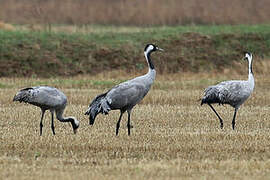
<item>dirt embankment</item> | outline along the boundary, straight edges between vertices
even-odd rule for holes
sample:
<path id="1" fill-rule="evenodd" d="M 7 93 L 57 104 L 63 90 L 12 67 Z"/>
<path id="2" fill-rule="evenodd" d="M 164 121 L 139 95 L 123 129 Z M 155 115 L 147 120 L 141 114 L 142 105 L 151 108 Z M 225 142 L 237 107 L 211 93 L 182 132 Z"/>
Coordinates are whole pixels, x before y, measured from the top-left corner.
<path id="1" fill-rule="evenodd" d="M 145 72 L 146 64 L 143 54 L 143 47 L 136 49 L 127 45 L 117 48 L 102 47 L 96 46 L 93 42 L 83 41 L 69 40 L 60 37 L 57 40 L 55 36 L 47 40 L 51 46 L 44 45 L 43 39 L 35 38 L 26 42 L 21 40 L 11 46 L 6 47 L 0 46 L 0 76 L 36 76 L 40 77 L 63 76 L 70 76 L 82 74 L 93 74 L 113 70 L 123 70 L 129 72 L 137 71 L 138 72 Z M 173 38 L 156 42 L 161 47 L 166 51 L 163 53 L 159 53 L 151 54 L 156 67 L 160 73 L 195 72 L 201 72 L 218 71 L 230 68 L 238 71 L 239 66 L 234 66 L 243 56 L 243 51 L 249 51 L 255 54 L 256 57 L 269 57 L 270 49 L 268 37 L 257 34 L 253 34 L 235 35 L 231 34 L 215 35 L 204 35 L 196 33 L 185 33 Z"/>

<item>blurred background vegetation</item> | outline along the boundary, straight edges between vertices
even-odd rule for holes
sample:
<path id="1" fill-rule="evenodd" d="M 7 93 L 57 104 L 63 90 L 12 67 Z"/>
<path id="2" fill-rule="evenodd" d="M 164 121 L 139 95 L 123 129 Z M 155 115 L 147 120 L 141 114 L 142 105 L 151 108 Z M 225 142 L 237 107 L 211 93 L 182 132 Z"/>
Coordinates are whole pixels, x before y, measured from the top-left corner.
<path id="1" fill-rule="evenodd" d="M 28 24 L 32 23 L 37 24 L 43 24 L 47 23 L 58 24 L 72 24 L 81 25 L 88 24 L 133 25 L 140 25 L 144 26 L 155 25 L 176 25 L 199 24 L 248 24 L 269 23 L 270 19 L 270 13 L 269 9 L 270 5 L 270 1 L 266 0 L 213 0 L 157 0 L 60 0 L 0 0 L 0 16 L 3 21 L 18 24 Z"/>

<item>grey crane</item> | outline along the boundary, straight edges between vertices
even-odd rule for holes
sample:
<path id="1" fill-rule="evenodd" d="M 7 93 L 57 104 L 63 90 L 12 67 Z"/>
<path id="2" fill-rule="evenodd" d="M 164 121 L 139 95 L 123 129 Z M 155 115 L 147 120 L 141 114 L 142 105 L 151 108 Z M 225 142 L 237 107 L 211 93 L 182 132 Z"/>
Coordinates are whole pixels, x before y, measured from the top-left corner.
<path id="1" fill-rule="evenodd" d="M 57 89 L 52 87 L 46 86 L 38 86 L 36 87 L 31 87 L 22 89 L 14 96 L 13 101 L 16 101 L 28 103 L 37 106 L 41 108 L 41 112 L 42 112 L 41 116 L 40 127 L 40 135 L 42 135 L 43 120 L 44 114 L 46 110 L 50 110 L 51 114 L 51 128 L 54 135 L 55 135 L 54 124 L 54 111 L 56 114 L 56 116 L 59 121 L 64 122 L 70 122 L 72 126 L 75 135 L 79 126 L 79 121 L 74 117 L 63 117 L 63 113 L 67 103 L 67 98 L 64 93 Z"/>
<path id="2" fill-rule="evenodd" d="M 246 51 L 244 59 L 248 61 L 248 80 L 244 81 L 245 80 L 239 80 L 225 81 L 213 86 L 209 86 L 206 90 L 201 102 L 201 105 L 206 104 L 208 104 L 220 120 L 220 127 L 223 128 L 223 121 L 211 104 L 218 103 L 219 105 L 222 104 L 228 104 L 234 108 L 234 113 L 232 123 L 232 129 L 235 129 L 235 120 L 237 112 L 240 106 L 246 101 L 253 91 L 255 85 L 254 81 L 254 77 L 252 69 L 252 54 Z"/>
<path id="3" fill-rule="evenodd" d="M 93 125 L 96 117 L 99 113 L 106 114 L 111 110 L 120 110 L 120 116 L 118 121 L 116 125 L 116 135 L 118 135 L 121 120 L 123 113 L 127 111 L 128 115 L 128 120 L 127 125 L 128 131 L 128 135 L 130 135 L 130 129 L 131 127 L 130 122 L 130 118 L 131 112 L 133 107 L 143 99 L 150 89 L 155 79 L 156 73 L 153 63 L 151 59 L 151 53 L 155 51 L 163 51 L 163 49 L 159 48 L 153 44 L 147 44 L 144 50 L 144 53 L 149 69 L 147 74 L 135 78 L 124 82 L 117 85 L 112 88 L 105 93 L 101 94 L 94 98 L 86 112 L 85 115 L 89 115 L 89 125 Z"/>

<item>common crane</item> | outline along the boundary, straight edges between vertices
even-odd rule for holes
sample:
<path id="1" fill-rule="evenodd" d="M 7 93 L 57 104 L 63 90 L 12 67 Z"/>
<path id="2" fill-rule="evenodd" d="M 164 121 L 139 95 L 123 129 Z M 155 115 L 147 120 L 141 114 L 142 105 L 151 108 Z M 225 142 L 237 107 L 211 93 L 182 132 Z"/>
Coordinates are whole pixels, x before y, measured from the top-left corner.
<path id="1" fill-rule="evenodd" d="M 46 110 L 50 110 L 51 114 L 51 128 L 54 135 L 55 135 L 54 124 L 54 111 L 56 114 L 56 116 L 59 121 L 64 122 L 70 122 L 72 126 L 75 135 L 79 126 L 79 121 L 74 117 L 63 117 L 63 113 L 67 103 L 67 98 L 64 93 L 57 89 L 52 87 L 44 86 L 38 86 L 36 87 L 24 88 L 17 92 L 18 93 L 14 96 L 13 101 L 16 101 L 28 103 L 37 106 L 41 108 L 41 112 L 42 112 L 41 116 L 40 127 L 40 135 L 42 135 L 43 120 L 44 114 Z"/>
<path id="2" fill-rule="evenodd" d="M 255 83 L 254 82 L 254 77 L 252 69 L 252 54 L 246 51 L 244 59 L 249 61 L 248 62 L 248 69 L 249 73 L 248 76 L 248 80 L 245 81 L 241 80 L 225 81 L 213 86 L 209 86 L 206 90 L 201 102 L 201 105 L 206 104 L 204 103 L 208 104 L 220 120 L 220 127 L 223 128 L 223 121 L 211 104 L 218 103 L 219 105 L 222 104 L 229 104 L 235 109 L 234 112 L 232 123 L 232 129 L 235 129 L 235 122 L 236 114 L 240 106 L 246 101 L 253 91 Z"/>
<path id="3" fill-rule="evenodd" d="M 116 125 L 116 135 L 118 135 L 121 120 L 123 113 L 127 111 L 128 115 L 128 120 L 127 125 L 128 131 L 128 135 L 130 135 L 130 129 L 131 127 L 130 122 L 130 118 L 131 112 L 133 107 L 143 99 L 150 89 L 155 79 L 156 73 L 156 69 L 155 71 L 154 65 L 151 59 L 151 53 L 155 51 L 162 51 L 164 50 L 152 44 L 147 44 L 144 50 L 144 53 L 149 69 L 147 74 L 135 78 L 119 84 L 115 86 L 109 90 L 105 93 L 101 94 L 94 98 L 86 112 L 85 115 L 89 115 L 89 125 L 93 125 L 96 117 L 99 113 L 106 114 L 111 110 L 120 110 L 120 116 L 118 121 Z"/>

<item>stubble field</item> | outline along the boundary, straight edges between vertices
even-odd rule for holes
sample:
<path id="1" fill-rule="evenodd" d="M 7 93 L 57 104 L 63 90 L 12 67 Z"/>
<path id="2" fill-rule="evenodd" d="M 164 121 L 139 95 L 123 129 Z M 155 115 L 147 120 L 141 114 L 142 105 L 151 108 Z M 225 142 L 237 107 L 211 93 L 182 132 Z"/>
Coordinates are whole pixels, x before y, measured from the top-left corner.
<path id="1" fill-rule="evenodd" d="M 216 76 L 212 74 L 190 74 L 158 75 L 154 85 L 144 100 L 134 108 L 131 117 L 131 122 L 134 127 L 131 131 L 131 136 L 127 136 L 127 114 L 124 114 L 121 125 L 119 135 L 115 137 L 115 127 L 119 115 L 119 111 L 111 111 L 109 116 L 99 115 L 94 125 L 90 127 L 88 118 L 84 113 L 91 99 L 100 93 L 120 82 L 131 78 L 139 74 L 127 75 L 123 73 L 113 72 L 109 74 L 101 74 L 94 76 L 81 76 L 70 78 L 33 79 L 15 78 L 5 78 L 1 80 L 0 97 L 0 111 L 1 115 L 0 128 L 0 177 L 6 179 L 142 179 L 270 179 L 270 144 L 269 139 L 270 131 L 269 101 L 269 75 L 263 74 L 255 75 L 255 90 L 251 97 L 240 109 L 236 119 L 236 130 L 232 131 L 231 124 L 233 109 L 228 106 L 215 106 L 217 110 L 224 119 L 224 130 L 219 129 L 219 120 L 207 105 L 200 106 L 200 99 L 204 89 L 209 85 L 228 79 L 246 79 L 247 75 L 228 74 Z M 62 123 L 55 119 L 55 126 L 56 136 L 52 135 L 50 127 L 50 113 L 46 112 L 44 122 L 43 135 L 39 136 L 40 109 L 28 104 L 12 103 L 12 98 L 21 87 L 45 84 L 59 88 L 67 95 L 69 103 L 65 112 L 65 116 L 75 116 L 80 122 L 78 133 L 74 135 L 70 124 Z M 244 61 L 241 67 L 246 68 Z"/>

